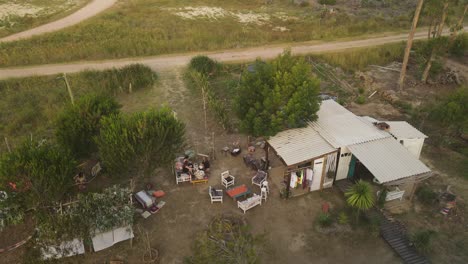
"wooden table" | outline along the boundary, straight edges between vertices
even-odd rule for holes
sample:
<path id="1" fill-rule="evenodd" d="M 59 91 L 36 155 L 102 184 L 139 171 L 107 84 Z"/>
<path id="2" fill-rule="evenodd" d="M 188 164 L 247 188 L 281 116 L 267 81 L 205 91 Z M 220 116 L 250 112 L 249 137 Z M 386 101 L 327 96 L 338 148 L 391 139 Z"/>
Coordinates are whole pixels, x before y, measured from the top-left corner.
<path id="1" fill-rule="evenodd" d="M 242 185 L 233 187 L 227 190 L 226 193 L 232 198 L 236 201 L 236 199 L 242 196 L 244 196 L 244 198 L 251 192 L 249 188 L 244 184 Z"/>

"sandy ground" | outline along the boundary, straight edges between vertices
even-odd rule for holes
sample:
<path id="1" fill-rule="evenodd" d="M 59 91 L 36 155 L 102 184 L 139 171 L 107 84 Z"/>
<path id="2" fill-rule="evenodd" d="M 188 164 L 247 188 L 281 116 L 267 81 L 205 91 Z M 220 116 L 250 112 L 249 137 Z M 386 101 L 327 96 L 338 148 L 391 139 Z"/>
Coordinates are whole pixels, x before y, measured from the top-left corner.
<path id="1" fill-rule="evenodd" d="M 283 52 L 285 48 L 290 48 L 293 54 L 299 55 L 339 51 L 355 48 L 361 48 L 401 42 L 407 40 L 407 34 L 399 34 L 388 36 L 359 40 L 322 43 L 318 44 L 309 42 L 260 47 L 238 50 L 228 50 L 212 52 L 204 52 L 176 55 L 166 55 L 151 57 L 132 58 L 124 59 L 102 61 L 86 62 L 78 62 L 59 64 L 53 64 L 34 66 L 7 68 L 0 69 L 0 79 L 23 77 L 35 75 L 51 75 L 61 73 L 70 73 L 82 71 L 88 69 L 102 70 L 114 67 L 122 67 L 129 64 L 140 63 L 150 66 L 153 70 L 158 71 L 179 66 L 185 66 L 193 56 L 201 54 L 207 55 L 221 62 L 238 62 L 255 60 L 256 58 L 271 59 L 277 56 Z M 415 39 L 423 39 L 427 37 L 426 31 L 421 31 L 415 34 Z M 467 26 L 464 30 L 468 30 Z M 449 33 L 446 30 L 445 34 Z"/>
<path id="2" fill-rule="evenodd" d="M 35 28 L 25 31 L 8 36 L 0 39 L 0 42 L 8 42 L 26 38 L 36 35 L 42 34 L 59 30 L 76 24 L 82 21 L 94 16 L 110 7 L 115 4 L 117 0 L 95 0 L 93 1 L 76 12 L 64 18 L 58 20 Z"/>

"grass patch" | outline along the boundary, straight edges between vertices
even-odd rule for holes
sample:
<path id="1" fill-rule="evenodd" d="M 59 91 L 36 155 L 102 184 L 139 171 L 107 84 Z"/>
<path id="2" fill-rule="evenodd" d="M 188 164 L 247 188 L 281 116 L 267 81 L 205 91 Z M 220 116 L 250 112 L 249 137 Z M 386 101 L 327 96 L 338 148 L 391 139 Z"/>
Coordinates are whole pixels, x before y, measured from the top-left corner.
<path id="1" fill-rule="evenodd" d="M 372 65 L 384 65 L 389 63 L 393 61 L 400 61 L 404 53 L 404 43 L 398 43 L 396 44 L 389 44 L 376 47 L 372 48 L 367 48 L 348 50 L 340 52 L 334 53 L 328 53 L 317 55 L 312 56 L 319 59 L 320 59 L 334 66 L 339 67 L 347 71 L 364 70 L 367 66 Z"/>
<path id="2" fill-rule="evenodd" d="M 12 145 L 26 137 L 43 138 L 53 138 L 54 132 L 55 122 L 57 115 L 70 101 L 64 80 L 59 76 L 49 76 L 33 77 L 18 79 L 12 79 L 0 81 L 0 125 L 0 134 L 3 142 L 3 137 L 7 137 Z M 75 99 L 90 93 L 101 93 L 108 96 L 113 96 L 123 91 L 120 87 L 128 87 L 127 84 L 132 83 L 134 90 L 141 89 L 152 85 L 155 79 L 155 75 L 147 66 L 134 65 L 119 69 L 113 69 L 102 72 L 94 71 L 87 71 L 68 75 L 68 80 L 73 91 Z M 0 144 L 0 151 L 5 149 L 5 144 Z"/>
<path id="3" fill-rule="evenodd" d="M 12 13 L 8 16 L 0 17 L 0 38 L 6 36 L 32 28 L 51 21 L 57 20 L 74 12 L 90 2 L 92 0 L 72 0 L 74 1 L 66 0 L 17 0 L 13 1 L 9 0 L 0 0 L 0 8 L 11 8 L 11 6 L 5 4 L 14 4 L 25 8 L 23 9 L 33 13 L 32 15 L 25 14 L 21 10 Z"/>
<path id="4" fill-rule="evenodd" d="M 267 44 L 313 40 L 328 40 L 345 37 L 361 36 L 365 34 L 404 29 L 409 28 L 410 18 L 408 10 L 402 5 L 395 5 L 391 10 L 401 15 L 377 14 L 370 9 L 365 13 L 365 8 L 354 14 L 348 14 L 349 9 L 342 9 L 335 14 L 321 17 L 323 11 L 319 6 L 301 7 L 294 4 L 289 0 L 274 1 L 272 5 L 264 5 L 265 1 L 225 0 L 136 0 L 132 1 L 122 1 L 115 7 L 103 14 L 72 27 L 56 32 L 12 43 L 0 44 L 0 66 L 7 66 L 52 63 L 79 60 L 91 60 L 165 54 L 169 53 L 255 46 Z M 215 18 L 203 17 L 192 19 L 182 18 L 177 13 L 189 13 L 190 9 L 176 9 L 190 7 L 206 6 L 219 8 L 229 14 Z"/>

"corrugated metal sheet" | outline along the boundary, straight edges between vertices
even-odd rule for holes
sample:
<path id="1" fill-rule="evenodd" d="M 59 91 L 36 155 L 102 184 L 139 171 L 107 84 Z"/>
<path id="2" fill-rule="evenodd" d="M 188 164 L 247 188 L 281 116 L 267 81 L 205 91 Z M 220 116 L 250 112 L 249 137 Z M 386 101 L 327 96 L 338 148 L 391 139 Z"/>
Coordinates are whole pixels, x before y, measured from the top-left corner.
<path id="1" fill-rule="evenodd" d="M 304 128 L 300 128 L 287 130 L 279 133 L 267 141 L 288 166 L 318 157 L 336 150 L 311 127 Z"/>
<path id="2" fill-rule="evenodd" d="M 390 127 L 388 131 L 391 134 L 397 138 L 427 138 L 427 136 L 418 130 L 408 123 L 404 121 L 385 121 Z"/>
<path id="3" fill-rule="evenodd" d="M 382 183 L 388 182 L 412 176 L 430 172 L 430 169 L 419 160 L 412 155 L 399 143 L 394 138 L 387 138 L 348 146 L 350 150 L 377 179 Z"/>
<path id="4" fill-rule="evenodd" d="M 332 100 L 326 100 L 322 102 L 320 109 L 317 113 L 318 117 L 317 121 L 310 123 L 311 128 L 312 127 L 335 148 L 341 147 L 354 144 L 390 137 L 388 133 L 382 131 L 355 115 L 339 104 Z"/>

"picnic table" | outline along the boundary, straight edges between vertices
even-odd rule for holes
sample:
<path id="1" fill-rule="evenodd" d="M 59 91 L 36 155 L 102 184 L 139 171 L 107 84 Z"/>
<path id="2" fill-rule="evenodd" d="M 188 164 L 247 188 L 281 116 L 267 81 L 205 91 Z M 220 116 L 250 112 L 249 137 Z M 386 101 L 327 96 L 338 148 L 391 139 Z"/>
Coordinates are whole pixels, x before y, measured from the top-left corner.
<path id="1" fill-rule="evenodd" d="M 226 192 L 228 195 L 229 196 L 234 199 L 234 201 L 238 198 L 242 196 L 244 196 L 244 197 L 251 193 L 250 189 L 244 184 L 241 184 L 243 185 L 233 187 L 227 190 Z"/>

